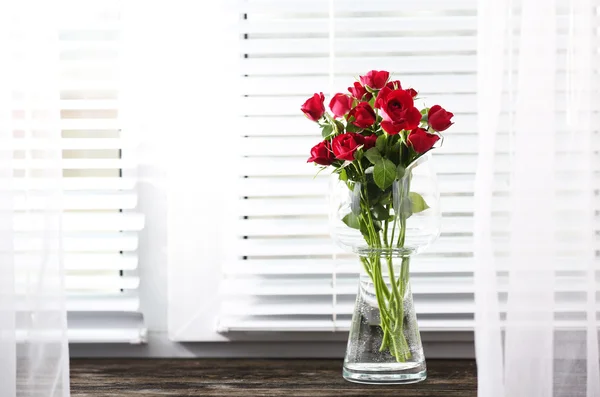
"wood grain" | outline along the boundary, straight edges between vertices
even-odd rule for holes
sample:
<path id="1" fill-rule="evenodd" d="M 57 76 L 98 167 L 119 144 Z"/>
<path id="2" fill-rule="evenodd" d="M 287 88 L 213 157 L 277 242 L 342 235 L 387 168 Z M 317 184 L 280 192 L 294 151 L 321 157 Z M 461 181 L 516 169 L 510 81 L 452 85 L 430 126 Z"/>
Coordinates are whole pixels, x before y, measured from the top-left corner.
<path id="1" fill-rule="evenodd" d="M 237 359 L 72 359 L 71 364 L 71 392 L 73 397 L 109 397 L 199 396 L 225 396 L 230 397 L 245 396 L 283 396 L 290 397 L 307 396 L 316 397 L 365 396 L 460 397 L 476 397 L 476 366 L 473 360 L 428 360 L 429 377 L 425 382 L 413 385 L 376 386 L 355 384 L 345 381 L 341 375 L 342 360 L 259 360 Z"/>

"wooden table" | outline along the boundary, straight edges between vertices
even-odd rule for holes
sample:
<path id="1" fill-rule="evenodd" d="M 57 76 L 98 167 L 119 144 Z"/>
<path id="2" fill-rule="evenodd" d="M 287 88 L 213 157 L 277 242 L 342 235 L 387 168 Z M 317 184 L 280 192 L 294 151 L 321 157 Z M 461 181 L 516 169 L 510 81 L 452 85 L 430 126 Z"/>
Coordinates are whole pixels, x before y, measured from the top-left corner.
<path id="1" fill-rule="evenodd" d="M 337 397 L 348 396 L 382 396 L 476 397 L 476 366 L 473 360 L 428 360 L 428 379 L 424 382 L 412 385 L 376 386 L 355 384 L 345 381 L 341 375 L 342 360 L 262 360 L 240 359 L 72 359 L 71 364 L 71 388 L 73 397 L 92 396 L 96 397 L 121 396 L 151 397 L 158 396 L 225 396 L 229 397 L 272 396 L 294 397 L 299 396 L 333 396 Z"/>

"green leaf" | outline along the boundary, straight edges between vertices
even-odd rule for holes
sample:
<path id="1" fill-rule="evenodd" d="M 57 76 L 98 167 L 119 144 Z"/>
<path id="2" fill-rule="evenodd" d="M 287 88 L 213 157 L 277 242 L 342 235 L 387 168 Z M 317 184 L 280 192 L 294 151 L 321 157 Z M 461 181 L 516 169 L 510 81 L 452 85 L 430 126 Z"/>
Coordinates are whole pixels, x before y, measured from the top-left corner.
<path id="1" fill-rule="evenodd" d="M 384 190 L 391 186 L 396 176 L 396 167 L 394 163 L 387 159 L 383 159 L 376 163 L 374 167 L 374 172 L 373 174 L 375 183 L 380 189 Z"/>
<path id="2" fill-rule="evenodd" d="M 357 132 L 362 131 L 362 128 L 360 128 L 351 123 L 350 120 L 349 120 L 346 127 L 346 131 L 349 132 Z"/>
<path id="3" fill-rule="evenodd" d="M 371 211 L 373 216 L 376 220 L 384 221 L 389 218 L 389 210 L 381 204 L 378 204 L 374 206 L 373 207 Z"/>
<path id="4" fill-rule="evenodd" d="M 375 220 L 373 223 L 373 226 L 376 232 L 378 232 L 382 230 L 382 226 L 380 221 Z"/>
<path id="5" fill-rule="evenodd" d="M 392 202 L 391 197 L 393 192 L 389 191 L 386 193 L 385 193 L 378 197 L 378 202 L 384 205 L 390 205 L 391 207 Z"/>
<path id="6" fill-rule="evenodd" d="M 400 180 L 404 177 L 406 169 L 401 165 L 398 165 L 396 169 L 396 176 L 398 180 Z"/>
<path id="7" fill-rule="evenodd" d="M 347 174 L 346 169 L 341 169 L 339 173 L 339 180 L 343 181 L 347 181 L 348 179 L 348 178 Z"/>
<path id="8" fill-rule="evenodd" d="M 412 213 L 418 213 L 430 208 L 425 201 L 423 197 L 419 194 L 414 192 L 409 192 L 409 196 L 411 203 L 412 209 Z"/>
<path id="9" fill-rule="evenodd" d="M 322 137 L 325 138 L 329 137 L 333 132 L 333 126 L 329 124 L 325 125 L 324 125 L 322 129 Z"/>
<path id="10" fill-rule="evenodd" d="M 386 157 L 391 161 L 395 163 L 400 163 L 401 158 L 400 157 L 400 150 L 401 146 L 400 142 L 396 142 L 388 152 Z"/>
<path id="11" fill-rule="evenodd" d="M 366 222 L 365 221 L 361 216 L 360 221 L 360 225 L 359 229 L 361 233 L 365 238 L 366 241 L 369 238 L 370 232 Z"/>
<path id="12" fill-rule="evenodd" d="M 380 161 L 382 160 L 382 156 L 377 148 L 373 147 L 374 148 L 371 148 L 365 152 L 365 155 L 369 161 L 373 164 L 375 164 Z"/>
<path id="13" fill-rule="evenodd" d="M 386 144 L 387 142 L 387 138 L 385 134 L 384 134 L 380 136 L 379 136 L 376 141 L 376 146 L 375 146 L 380 153 L 385 153 Z"/>
<path id="14" fill-rule="evenodd" d="M 338 133 L 343 133 L 345 128 L 343 123 L 338 120 L 334 120 L 335 125 Z"/>
<path id="15" fill-rule="evenodd" d="M 353 213 L 348 214 L 342 218 L 342 221 L 349 227 L 355 229 L 360 230 L 361 226 L 361 223 L 359 217 Z"/>
<path id="16" fill-rule="evenodd" d="M 366 187 L 368 199 L 365 203 L 370 207 L 371 207 L 376 204 L 384 193 L 376 184 L 371 182 L 371 183 L 367 182 Z"/>

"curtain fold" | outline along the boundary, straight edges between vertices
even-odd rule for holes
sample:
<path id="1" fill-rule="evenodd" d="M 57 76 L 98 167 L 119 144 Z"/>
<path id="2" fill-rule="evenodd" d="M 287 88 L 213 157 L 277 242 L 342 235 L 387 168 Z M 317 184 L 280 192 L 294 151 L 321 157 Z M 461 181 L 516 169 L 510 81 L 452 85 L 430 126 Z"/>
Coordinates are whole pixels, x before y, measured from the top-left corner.
<path id="1" fill-rule="evenodd" d="M 0 353 L 0 397 L 31 396 L 69 397 L 69 378 L 67 328 L 65 300 L 65 278 L 62 260 L 61 218 L 63 196 L 61 187 L 62 165 L 59 76 L 58 15 L 62 6 L 54 2 L 35 0 L 0 3 L 0 109 Z"/>
<path id="2" fill-rule="evenodd" d="M 491 2 L 480 0 L 479 7 L 478 79 L 479 155 L 476 182 L 475 213 L 476 347 L 479 381 L 479 395 L 483 397 L 550 397 L 599 396 L 597 297 L 598 291 L 597 225 L 598 145 L 594 130 L 598 109 L 596 68 L 593 62 L 597 44 L 596 4 L 590 0 L 553 0 L 541 2 L 533 0 L 502 0 Z"/>

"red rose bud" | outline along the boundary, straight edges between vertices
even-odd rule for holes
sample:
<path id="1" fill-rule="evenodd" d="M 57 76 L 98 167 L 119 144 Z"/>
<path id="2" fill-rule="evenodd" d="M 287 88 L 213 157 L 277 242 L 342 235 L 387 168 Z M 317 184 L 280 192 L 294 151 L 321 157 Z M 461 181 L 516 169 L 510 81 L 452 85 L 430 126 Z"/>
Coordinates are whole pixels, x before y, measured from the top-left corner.
<path id="1" fill-rule="evenodd" d="M 337 93 L 331 100 L 329 106 L 331 110 L 336 118 L 342 117 L 348 113 L 352 106 L 353 99 L 345 94 Z"/>
<path id="2" fill-rule="evenodd" d="M 430 150 L 433 146 L 439 139 L 439 136 L 429 133 L 425 130 L 421 128 L 417 128 L 412 130 L 408 137 L 408 142 L 413 148 L 417 153 L 422 154 Z"/>
<path id="3" fill-rule="evenodd" d="M 422 116 L 418 109 L 414 106 L 414 102 L 410 93 L 405 90 L 390 90 L 386 87 L 380 91 L 376 103 L 381 110 L 383 119 L 382 128 L 389 134 L 396 134 L 401 130 L 411 130 L 418 127 L 420 121 Z"/>
<path id="4" fill-rule="evenodd" d="M 411 88 L 410 88 L 406 90 L 413 98 L 417 96 L 418 94 L 419 93 L 415 90 Z"/>
<path id="5" fill-rule="evenodd" d="M 364 138 L 364 149 L 365 151 L 371 148 L 375 147 L 377 138 L 378 138 L 377 135 L 373 134 L 365 137 Z"/>
<path id="6" fill-rule="evenodd" d="M 301 108 L 302 112 L 311 120 L 316 122 L 322 117 L 325 112 L 324 101 L 324 97 L 323 93 L 318 94 L 316 93 L 304 103 Z"/>
<path id="7" fill-rule="evenodd" d="M 453 124 L 451 120 L 453 116 L 453 113 L 447 111 L 438 105 L 434 105 L 434 106 L 430 108 L 428 115 L 428 122 L 432 129 L 436 131 L 443 131 L 449 128 Z"/>
<path id="8" fill-rule="evenodd" d="M 366 102 L 361 102 L 354 108 L 350 111 L 347 117 L 352 120 L 351 123 L 359 128 L 366 128 L 372 126 L 376 120 L 376 116 L 374 111 L 372 107 Z"/>
<path id="9" fill-rule="evenodd" d="M 358 82 L 354 82 L 354 83 L 353 87 L 349 87 L 348 90 L 354 98 L 358 99 L 359 101 L 364 99 L 364 100 L 368 101 L 372 98 L 372 94 L 367 91 L 364 86 L 363 86 Z"/>
<path id="10" fill-rule="evenodd" d="M 313 162 L 320 165 L 326 166 L 331 165 L 335 158 L 331 149 L 331 143 L 328 141 L 323 141 L 314 146 L 311 150 L 311 155 L 307 162 Z"/>
<path id="11" fill-rule="evenodd" d="M 387 87 L 392 90 L 401 89 L 402 89 L 401 82 L 398 80 L 394 80 L 396 81 L 391 81 L 386 84 L 386 88 Z"/>
<path id="12" fill-rule="evenodd" d="M 354 161 L 354 154 L 359 146 L 363 145 L 365 143 L 365 139 L 362 135 L 355 133 L 349 132 L 336 136 L 332 141 L 332 146 L 333 152 L 336 157 L 341 160 Z"/>
<path id="13" fill-rule="evenodd" d="M 386 84 L 389 77 L 389 72 L 385 71 L 377 71 L 373 70 L 369 72 L 364 76 L 360 76 L 360 80 L 363 86 L 367 86 L 373 89 L 379 89 L 383 88 Z"/>

